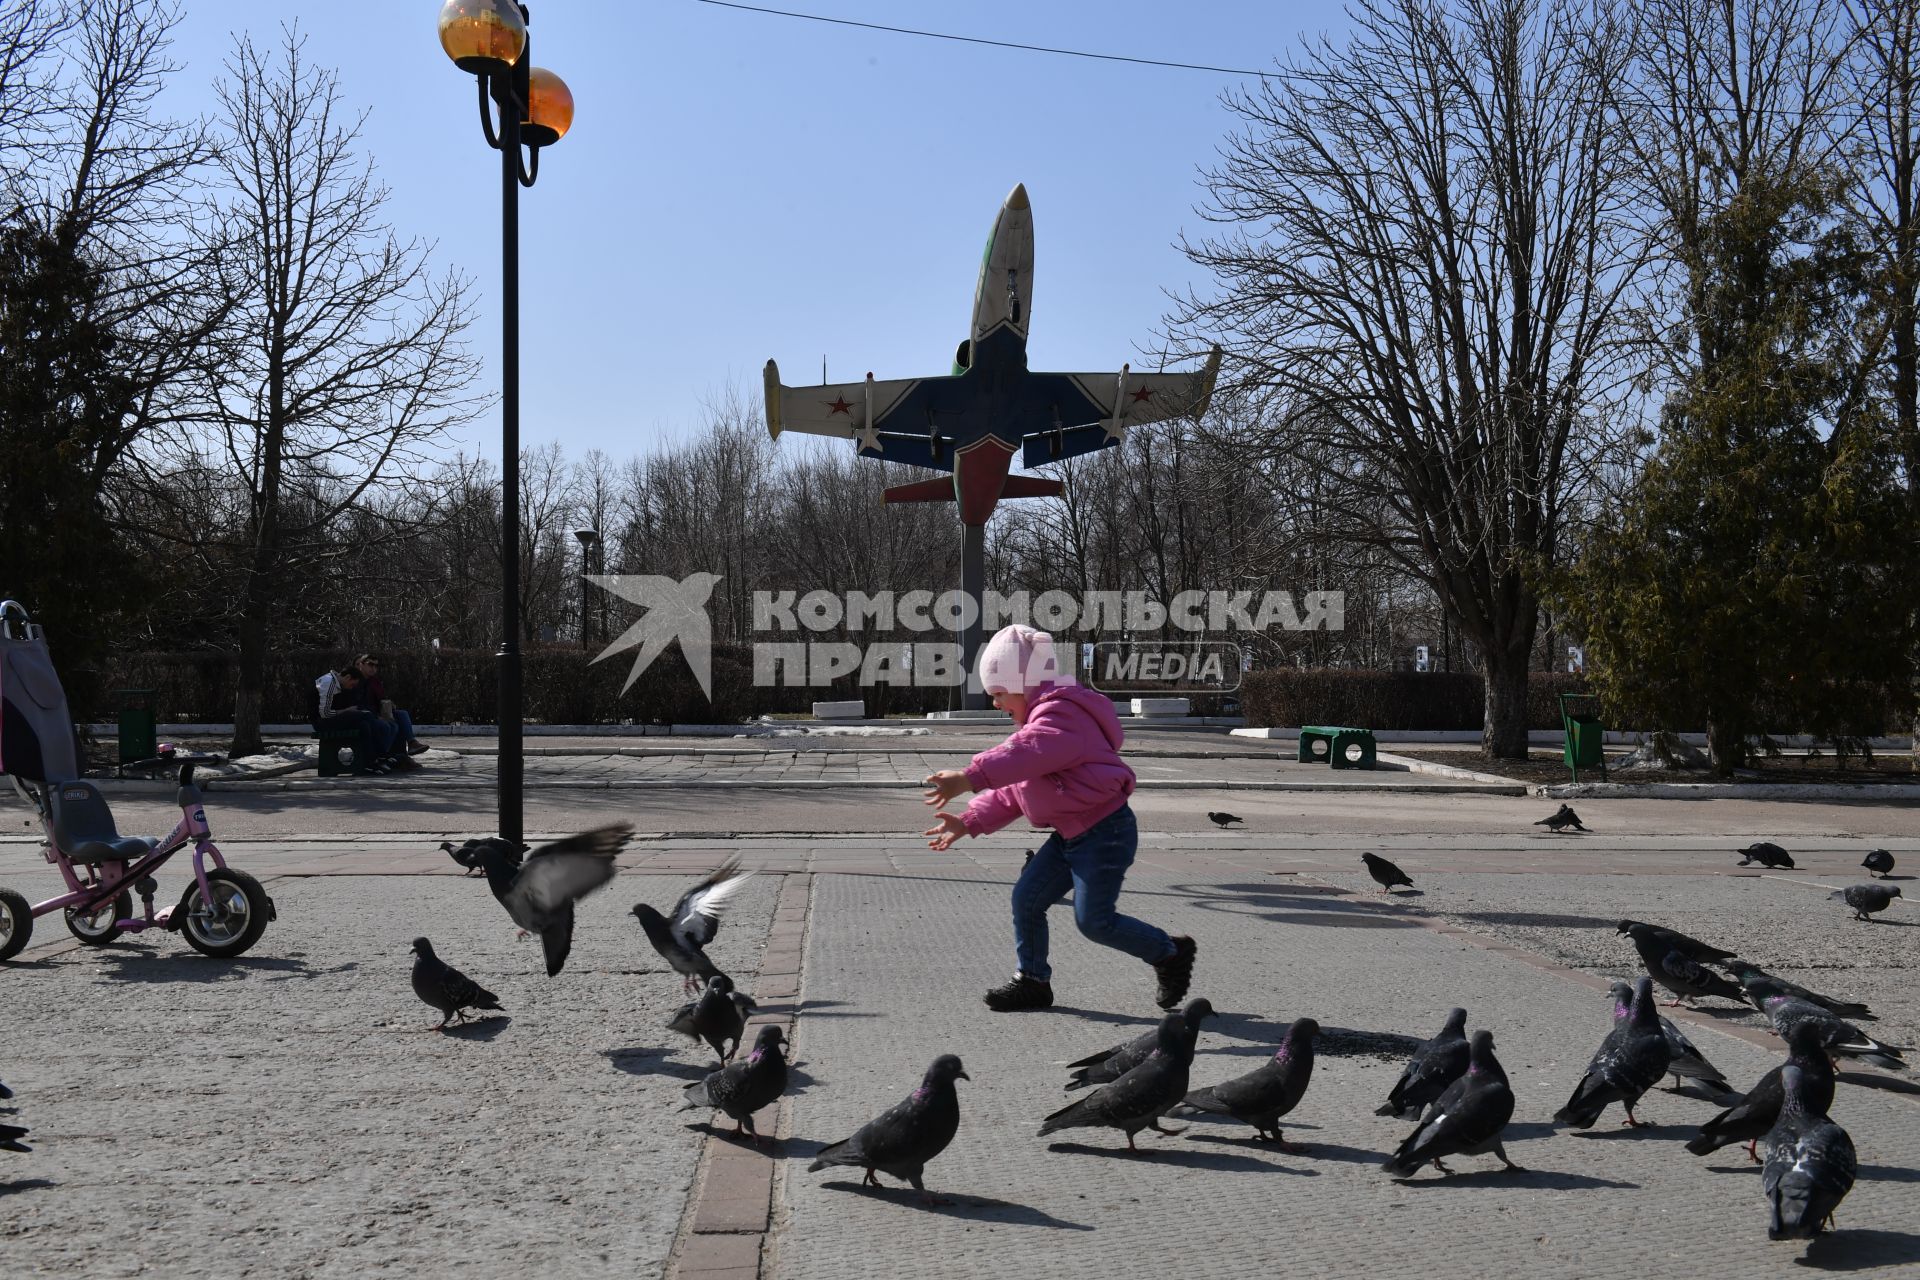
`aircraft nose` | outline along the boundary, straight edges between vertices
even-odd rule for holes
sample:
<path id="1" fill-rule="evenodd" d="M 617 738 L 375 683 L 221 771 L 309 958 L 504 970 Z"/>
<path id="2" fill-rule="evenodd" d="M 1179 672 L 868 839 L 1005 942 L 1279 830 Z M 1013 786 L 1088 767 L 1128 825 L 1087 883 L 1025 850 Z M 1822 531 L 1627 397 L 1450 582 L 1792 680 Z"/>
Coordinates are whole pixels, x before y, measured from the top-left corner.
<path id="1" fill-rule="evenodd" d="M 1005 207 L 1012 210 L 1024 210 L 1029 208 L 1029 200 L 1027 191 L 1023 183 L 1016 185 L 1005 202 Z"/>

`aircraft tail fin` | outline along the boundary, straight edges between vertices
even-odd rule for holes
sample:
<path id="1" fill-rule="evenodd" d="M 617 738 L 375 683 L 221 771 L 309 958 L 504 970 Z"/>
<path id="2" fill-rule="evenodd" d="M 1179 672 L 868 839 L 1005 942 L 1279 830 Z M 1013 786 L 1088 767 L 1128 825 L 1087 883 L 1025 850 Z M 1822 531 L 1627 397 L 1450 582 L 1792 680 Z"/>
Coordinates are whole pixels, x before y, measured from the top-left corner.
<path id="1" fill-rule="evenodd" d="M 889 487 L 884 492 L 884 501 L 889 504 L 898 503 L 953 502 L 956 498 L 954 481 L 950 476 L 936 479 Z"/>
<path id="2" fill-rule="evenodd" d="M 1001 494 L 1002 498 L 1057 497 L 1063 490 L 1063 483 L 1058 480 L 1022 475 L 1008 475 Z"/>

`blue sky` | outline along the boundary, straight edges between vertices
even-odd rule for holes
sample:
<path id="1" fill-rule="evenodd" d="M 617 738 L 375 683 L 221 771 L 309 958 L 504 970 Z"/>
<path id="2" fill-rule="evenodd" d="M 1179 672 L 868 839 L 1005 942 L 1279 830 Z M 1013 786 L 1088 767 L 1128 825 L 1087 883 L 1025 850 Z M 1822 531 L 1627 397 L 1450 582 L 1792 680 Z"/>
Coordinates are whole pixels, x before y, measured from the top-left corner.
<path id="1" fill-rule="evenodd" d="M 1199 228 L 1197 176 L 1232 123 L 1219 98 L 1238 78 L 973 46 L 732 11 L 688 0 L 533 0 L 534 61 L 565 77 L 578 104 L 574 130 L 544 157 L 539 185 L 521 195 L 523 439 L 561 442 L 573 458 L 596 446 L 621 459 L 696 430 L 704 403 L 732 383 L 757 401 L 763 362 L 776 357 L 789 384 L 817 380 L 823 353 L 833 380 L 944 373 L 967 324 L 978 257 L 997 208 L 1015 182 L 1027 183 L 1035 212 L 1034 368 L 1102 371 L 1137 356 L 1165 308 L 1165 293 L 1196 279 L 1174 242 Z M 185 69 L 168 93 L 176 114 L 211 109 L 210 85 L 237 29 L 271 40 L 282 21 L 300 18 L 312 59 L 340 69 L 346 100 L 369 111 L 362 142 L 392 192 L 390 215 L 398 230 L 438 241 L 437 261 L 466 270 L 480 291 L 474 346 L 486 359 L 485 388 L 498 386 L 499 166 L 480 135 L 472 83 L 438 49 L 435 0 L 336 0 L 324 7 L 267 0 L 189 0 L 173 53 Z M 791 0 L 773 7 L 999 39 L 1266 70 L 1309 34 L 1346 26 L 1337 4 L 1223 0 L 910 4 L 872 0 Z M 457 447 L 498 457 L 498 418 L 492 412 L 463 429 Z"/>

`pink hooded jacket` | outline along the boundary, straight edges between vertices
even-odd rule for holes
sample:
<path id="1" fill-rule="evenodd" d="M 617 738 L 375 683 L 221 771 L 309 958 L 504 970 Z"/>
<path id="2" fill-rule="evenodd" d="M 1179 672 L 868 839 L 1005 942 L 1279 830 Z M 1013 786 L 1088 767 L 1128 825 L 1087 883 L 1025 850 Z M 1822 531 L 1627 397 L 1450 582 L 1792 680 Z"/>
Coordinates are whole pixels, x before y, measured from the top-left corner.
<path id="1" fill-rule="evenodd" d="M 1135 774 L 1117 753 L 1125 736 L 1110 698 L 1079 685 L 1045 683 L 1029 692 L 1028 719 L 1001 744 L 974 757 L 964 775 L 978 793 L 960 817 L 969 835 L 980 836 L 1002 829 L 1023 813 L 1034 828 L 1052 828 L 1064 838 L 1075 838 L 1125 805 L 1135 785 Z"/>

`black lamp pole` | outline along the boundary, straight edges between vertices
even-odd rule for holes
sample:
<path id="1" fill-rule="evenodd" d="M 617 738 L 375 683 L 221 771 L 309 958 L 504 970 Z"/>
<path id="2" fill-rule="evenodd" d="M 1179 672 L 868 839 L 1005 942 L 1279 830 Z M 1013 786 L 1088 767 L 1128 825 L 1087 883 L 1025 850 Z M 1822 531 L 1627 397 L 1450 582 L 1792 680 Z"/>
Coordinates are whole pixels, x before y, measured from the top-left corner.
<path id="1" fill-rule="evenodd" d="M 595 551 L 600 535 L 596 529 L 579 529 L 574 531 L 574 535 L 581 545 L 582 558 L 581 571 L 581 601 L 580 624 L 581 644 L 583 651 L 591 647 L 591 629 L 590 625 L 591 611 L 589 575 L 594 571 Z"/>

